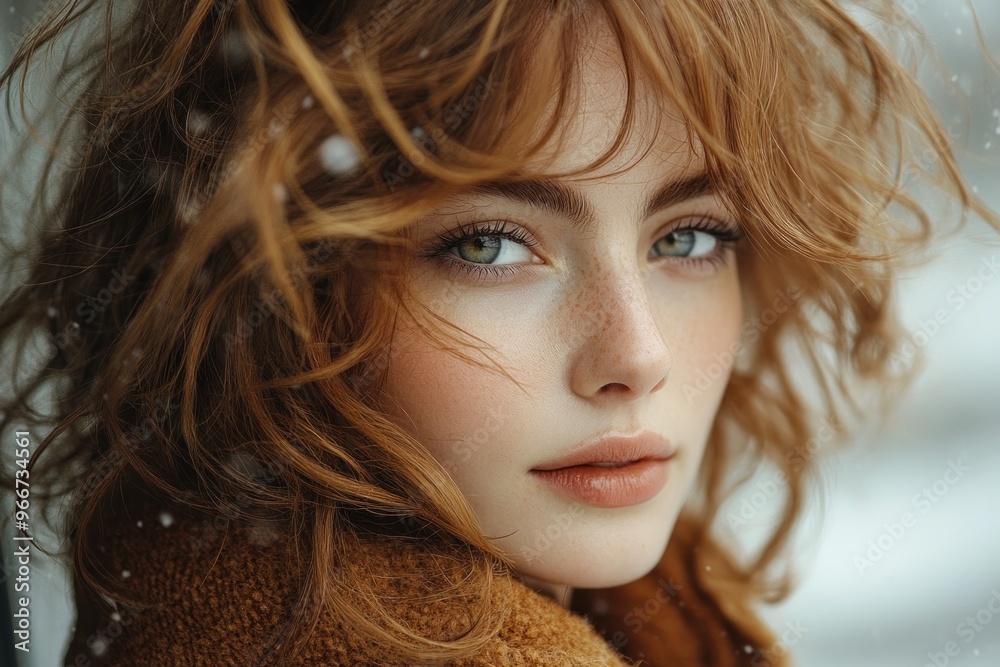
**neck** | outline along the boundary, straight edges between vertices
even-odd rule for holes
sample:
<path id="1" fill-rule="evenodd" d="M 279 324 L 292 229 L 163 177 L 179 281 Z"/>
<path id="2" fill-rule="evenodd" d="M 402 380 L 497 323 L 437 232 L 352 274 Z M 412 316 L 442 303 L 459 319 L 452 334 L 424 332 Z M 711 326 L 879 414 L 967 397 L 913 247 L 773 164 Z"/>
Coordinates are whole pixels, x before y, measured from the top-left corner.
<path id="1" fill-rule="evenodd" d="M 572 595 L 572 589 L 569 585 L 552 583 L 535 579 L 527 576 L 521 575 L 522 582 L 537 592 L 551 598 L 564 607 L 569 608 Z"/>

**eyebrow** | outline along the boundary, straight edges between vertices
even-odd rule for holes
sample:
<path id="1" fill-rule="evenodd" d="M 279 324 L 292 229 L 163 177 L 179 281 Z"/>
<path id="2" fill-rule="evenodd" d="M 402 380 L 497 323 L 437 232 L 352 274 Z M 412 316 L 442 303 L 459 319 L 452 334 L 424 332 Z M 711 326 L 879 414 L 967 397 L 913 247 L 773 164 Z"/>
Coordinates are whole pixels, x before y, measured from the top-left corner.
<path id="1" fill-rule="evenodd" d="M 561 183 L 551 180 L 526 179 L 489 181 L 470 186 L 469 193 L 501 197 L 562 215 L 570 220 L 577 229 L 587 232 L 596 225 L 597 216 L 589 202 L 575 190 Z M 683 179 L 669 181 L 654 192 L 645 202 L 640 219 L 644 219 L 658 211 L 684 201 L 716 193 L 706 171 Z"/>

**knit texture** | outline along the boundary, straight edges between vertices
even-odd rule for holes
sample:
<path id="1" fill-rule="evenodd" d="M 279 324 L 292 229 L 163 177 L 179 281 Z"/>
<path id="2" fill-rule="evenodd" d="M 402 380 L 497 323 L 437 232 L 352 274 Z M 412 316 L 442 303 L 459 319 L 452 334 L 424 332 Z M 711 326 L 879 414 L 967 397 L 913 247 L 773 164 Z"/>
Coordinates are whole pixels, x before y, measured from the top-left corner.
<path id="1" fill-rule="evenodd" d="M 283 637 L 295 598 L 299 574 L 293 566 L 288 539 L 277 530 L 180 511 L 144 494 L 130 494 L 104 522 L 96 551 L 104 567 L 144 604 L 137 609 L 109 604 L 77 581 L 74 585 L 78 617 L 64 663 L 78 667 L 272 666 L 274 645 Z M 500 578 L 491 592 L 491 604 L 510 606 L 499 634 L 473 659 L 448 664 L 467 666 L 506 665 L 609 665 L 620 667 L 632 664 L 601 638 L 587 620 L 509 576 Z M 406 541 L 382 537 L 365 541 L 347 557 L 368 567 L 379 599 L 393 601 L 397 619 L 425 638 L 446 639 L 461 631 L 477 606 L 468 600 L 427 603 L 427 594 L 441 589 L 441 584 L 461 575 L 461 563 L 432 548 L 422 548 Z M 327 609 L 315 633 L 291 666 L 403 665 L 386 650 L 360 638 L 359 634 Z"/>

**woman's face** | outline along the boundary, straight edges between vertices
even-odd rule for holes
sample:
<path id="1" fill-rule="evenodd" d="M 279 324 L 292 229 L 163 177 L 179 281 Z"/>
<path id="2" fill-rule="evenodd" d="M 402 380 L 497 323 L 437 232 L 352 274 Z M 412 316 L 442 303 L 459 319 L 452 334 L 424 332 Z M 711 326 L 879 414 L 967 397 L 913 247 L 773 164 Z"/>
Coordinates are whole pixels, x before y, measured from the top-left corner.
<path id="1" fill-rule="evenodd" d="M 742 316 L 736 255 L 725 237 L 737 224 L 719 197 L 705 189 L 701 153 L 689 143 L 675 113 L 663 118 L 658 136 L 651 107 L 640 120 L 627 148 L 598 173 L 600 179 L 551 182 L 513 189 L 499 184 L 462 195 L 415 225 L 418 253 L 408 280 L 412 293 L 436 313 L 484 342 L 465 353 L 483 363 L 490 357 L 524 389 L 493 368 L 483 368 L 437 348 L 413 322 L 401 322 L 395 333 L 386 386 L 391 417 L 419 440 L 447 468 L 475 510 L 485 535 L 509 555 L 520 573 L 542 589 L 614 587 L 645 575 L 659 562 L 684 499 L 692 486 L 728 377 Z M 585 100 L 569 131 L 580 140 L 556 157 L 556 168 L 576 167 L 595 157 L 611 142 L 623 110 L 624 81 L 605 30 L 594 52 L 580 54 Z M 650 461 L 617 469 L 604 466 L 567 470 L 564 479 L 576 478 L 577 487 L 563 487 L 534 469 L 553 466 L 602 434 L 627 436 L 649 431 L 666 439 L 673 454 L 668 461 Z M 443 243 L 471 223 L 480 223 L 474 235 L 456 244 Z M 625 459 L 635 456 L 618 445 L 611 448 Z M 652 139 L 654 149 L 632 165 Z M 623 174 L 608 174 L 631 164 Z"/>

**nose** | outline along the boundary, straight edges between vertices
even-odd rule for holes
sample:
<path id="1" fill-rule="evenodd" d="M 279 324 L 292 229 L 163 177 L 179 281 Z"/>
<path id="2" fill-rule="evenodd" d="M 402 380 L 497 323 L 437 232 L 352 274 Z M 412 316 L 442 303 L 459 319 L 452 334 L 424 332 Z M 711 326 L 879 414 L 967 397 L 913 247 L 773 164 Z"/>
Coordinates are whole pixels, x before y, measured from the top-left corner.
<path id="1" fill-rule="evenodd" d="M 661 389 L 666 384 L 672 364 L 670 349 L 661 332 L 648 296 L 647 282 L 639 270 L 620 267 L 610 269 L 599 277 L 578 283 L 577 311 L 573 320 L 578 343 L 571 364 L 571 387 L 576 394 L 589 400 L 613 395 L 632 400 Z"/>

